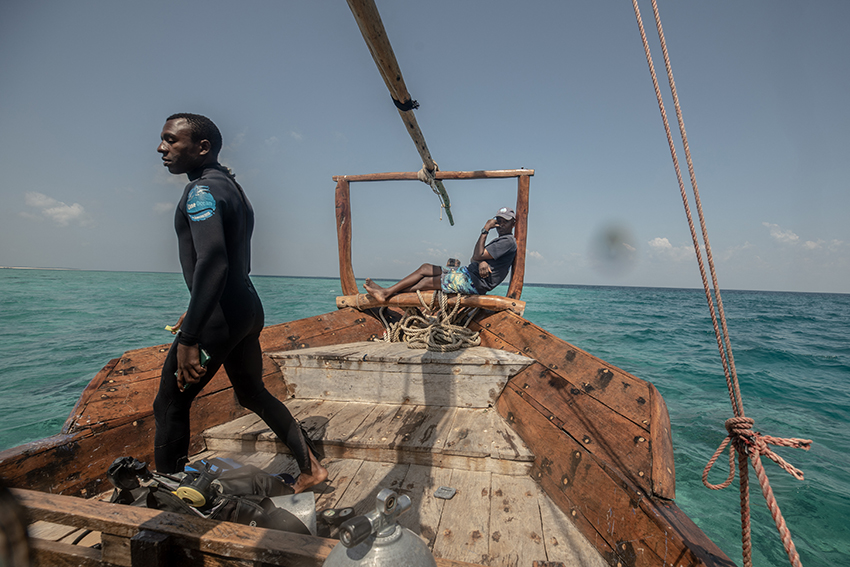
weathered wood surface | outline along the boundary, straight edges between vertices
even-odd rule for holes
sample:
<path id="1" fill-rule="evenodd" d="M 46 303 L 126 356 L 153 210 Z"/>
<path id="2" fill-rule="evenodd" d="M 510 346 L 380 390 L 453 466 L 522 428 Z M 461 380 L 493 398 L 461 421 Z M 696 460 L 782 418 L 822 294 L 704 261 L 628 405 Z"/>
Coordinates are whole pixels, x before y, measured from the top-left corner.
<path id="1" fill-rule="evenodd" d="M 41 539 L 32 539 L 30 553 L 32 567 L 102 567 L 103 563 L 101 561 L 102 555 L 101 551 L 78 545 Z"/>
<path id="2" fill-rule="evenodd" d="M 514 229 L 514 235 L 518 246 L 511 270 L 511 277 L 507 293 L 507 297 L 518 301 L 521 296 L 524 282 L 525 264 L 527 248 L 529 194 L 530 177 L 526 176 L 519 176 L 518 181 L 517 199 L 515 211 L 516 215 L 516 223 Z M 524 313 L 518 312 L 519 316 Z"/>
<path id="3" fill-rule="evenodd" d="M 374 309 L 386 306 L 393 307 L 421 307 L 423 299 L 426 305 L 432 305 L 434 291 L 421 291 L 422 301 L 416 293 L 406 292 L 397 294 L 385 301 L 380 301 L 365 293 L 358 293 L 355 283 L 353 290 L 343 290 L 346 295 L 336 297 L 337 308 Z M 493 311 L 510 310 L 521 316 L 524 312 L 527 303 L 516 298 L 504 297 L 489 295 L 476 295 L 466 296 L 450 295 L 448 299 L 448 307 L 453 308 L 457 301 L 461 301 L 463 307 L 488 309 Z"/>
<path id="4" fill-rule="evenodd" d="M 534 560 L 550 561 L 569 556 L 576 566 L 603 567 L 606 563 L 570 522 L 557 515 L 554 505 L 531 478 L 434 467 L 344 459 L 326 459 L 330 479 L 315 488 L 317 510 L 352 506 L 358 514 L 374 510 L 376 494 L 385 487 L 410 496 L 414 507 L 399 518 L 399 523 L 417 533 L 434 553 L 440 566 L 457 567 L 473 563 L 497 567 L 528 565 Z M 33 532 L 37 548 L 48 550 L 57 565 L 72 565 L 79 556 L 81 565 L 98 565 L 100 558 L 116 565 L 152 567 L 156 562 L 133 563 L 137 557 L 185 557 L 185 564 L 221 565 L 231 567 L 259 561 L 269 565 L 319 565 L 335 541 L 126 506 L 18 490 L 16 494 L 42 526 L 68 524 L 61 535 L 85 526 L 96 531 L 95 535 L 103 544 L 102 552 L 68 544 L 56 545 L 58 534 L 52 538 L 48 529 Z M 209 453 L 204 456 L 228 456 L 274 473 L 287 471 L 287 460 L 271 454 L 247 456 L 229 453 Z M 450 500 L 435 498 L 434 493 L 441 485 L 457 488 L 457 494 Z M 180 548 L 178 555 L 168 550 Z M 183 565 L 166 561 L 163 565 Z"/>
<path id="5" fill-rule="evenodd" d="M 349 183 L 344 179 L 338 179 L 335 191 L 335 211 L 337 227 L 339 272 L 342 292 L 346 295 L 353 295 L 359 293 L 353 270 L 351 258 L 352 231 L 351 224 L 350 189 Z"/>
<path id="6" fill-rule="evenodd" d="M 435 177 L 442 180 L 447 179 L 453 180 L 458 179 L 491 179 L 533 176 L 536 170 L 531 169 L 510 169 L 508 170 L 486 170 L 464 171 L 436 171 Z M 385 181 L 418 180 L 418 172 L 386 172 L 382 173 L 378 173 L 354 175 L 339 175 L 331 177 L 335 181 L 344 180 L 350 182 L 377 181 Z"/>
<path id="7" fill-rule="evenodd" d="M 158 386 L 160 369 L 168 350 L 168 344 L 128 352 L 107 364 L 88 385 L 60 435 L 0 452 L 0 476 L 8 485 L 57 493 L 89 495 L 101 492 L 106 481 L 105 472 L 116 457 L 131 456 L 150 463 L 153 458 L 153 439 L 155 427 L 152 412 L 152 403 Z M 264 329 L 261 340 L 264 350 L 278 351 L 369 339 L 382 333 L 383 328 L 380 322 L 355 310 L 345 309 Z M 201 434 L 204 429 L 248 413 L 237 402 L 222 368 L 219 373 L 197 398 L 192 411 L 192 439 L 190 450 L 195 452 L 203 449 Z M 266 386 L 276 396 L 284 400 L 289 393 L 276 365 L 266 359 L 264 365 Z"/>
<path id="8" fill-rule="evenodd" d="M 620 471 L 589 451 L 583 442 L 574 438 L 558 426 L 547 412 L 541 413 L 540 406 L 529 403 L 522 388 L 510 383 L 504 392 L 498 406 L 499 412 L 518 432 L 535 454 L 535 466 L 531 474 L 562 510 L 568 511 L 585 537 L 596 545 L 600 553 L 612 564 L 620 563 L 634 567 L 655 566 L 662 564 L 688 566 L 693 565 L 732 566 L 732 561 L 688 519 L 671 501 L 653 497 L 634 484 Z"/>
<path id="9" fill-rule="evenodd" d="M 537 362 L 511 380 L 531 400 L 561 425 L 563 429 L 600 457 L 606 460 L 647 493 L 670 499 L 675 498 L 675 477 L 669 419 L 663 400 L 654 386 L 627 373 L 556 337 L 550 333 L 522 318 L 506 312 L 483 316 L 469 326 L 479 330 L 483 345 L 504 349 L 534 358 Z"/>
<path id="10" fill-rule="evenodd" d="M 290 390 L 295 396 L 311 399 L 376 403 L 407 403 L 417 405 L 487 408 L 493 405 L 510 377 L 532 363 L 532 359 L 507 352 L 483 347 L 464 348 L 453 352 L 432 352 L 422 349 L 410 349 L 405 343 L 357 342 L 345 344 L 268 354 L 279 365 Z"/>
<path id="11" fill-rule="evenodd" d="M 286 403 L 327 458 L 343 458 L 392 463 L 450 467 L 456 469 L 486 471 L 510 475 L 528 475 L 534 456 L 499 414 L 492 409 L 440 408 L 399 404 L 380 404 L 290 399 Z M 288 448 L 276 438 L 264 423 L 251 414 L 233 421 L 211 428 L 205 432 L 205 445 L 209 450 L 244 453 L 259 452 L 289 454 Z"/>

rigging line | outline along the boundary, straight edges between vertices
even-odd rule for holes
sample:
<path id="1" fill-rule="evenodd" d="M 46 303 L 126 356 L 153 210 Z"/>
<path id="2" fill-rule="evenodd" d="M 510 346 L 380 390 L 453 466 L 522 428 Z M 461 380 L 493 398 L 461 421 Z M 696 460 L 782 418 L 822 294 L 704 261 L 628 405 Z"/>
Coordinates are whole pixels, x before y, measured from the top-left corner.
<path id="1" fill-rule="evenodd" d="M 752 431 L 753 420 L 743 415 L 743 407 L 722 304 L 697 186 L 682 116 L 656 0 L 651 0 L 666 67 L 690 174 L 714 286 L 718 301 L 725 340 L 721 340 L 705 272 L 675 149 L 640 13 L 637 0 L 632 1 L 666 132 L 689 223 L 706 294 L 708 300 L 729 391 L 736 417 L 726 420 L 728 435 L 703 472 L 703 483 L 710 488 L 718 489 L 728 485 L 733 475 L 730 470 L 730 476 L 723 485 L 713 486 L 706 481 L 708 472 L 725 445 L 730 441 L 730 469 L 733 462 L 732 452 L 737 450 L 739 467 L 742 531 L 742 548 L 745 565 L 751 567 L 752 561 L 748 472 L 747 459 L 751 462 L 758 478 L 762 492 L 780 535 L 785 550 L 792 565 L 796 567 L 801 567 L 801 562 L 759 457 L 763 454 L 776 462 L 785 470 L 799 479 L 803 478 L 802 472 L 791 466 L 766 447 L 768 443 L 809 450 L 812 441 L 803 439 L 778 439 Z M 732 378 L 724 357 L 724 342 L 728 353 Z"/>
<path id="2" fill-rule="evenodd" d="M 374 0 L 346 0 L 370 52 L 387 87 L 402 120 L 405 124 L 423 162 L 423 167 L 430 175 L 427 182 L 439 197 L 447 215 L 450 225 L 454 225 L 449 196 L 441 180 L 435 178 L 438 168 L 431 155 L 413 111 L 419 104 L 412 100 L 404 82 L 402 74 Z"/>
<path id="3" fill-rule="evenodd" d="M 690 150 L 682 113 L 676 88 L 666 42 L 661 23 L 657 0 L 652 0 L 652 5 L 661 47 L 673 100 L 691 182 L 703 237 L 706 249 L 706 255 L 708 262 L 720 317 L 732 381 L 735 391 L 735 397 L 738 401 L 740 412 L 737 417 L 744 417 L 743 401 L 740 391 L 739 383 L 726 319 L 708 235 Z"/>
<path id="4" fill-rule="evenodd" d="M 718 348 L 727 384 L 733 411 L 737 417 L 744 416 L 743 404 L 740 398 L 739 391 L 734 385 L 737 381 L 734 369 L 730 367 L 724 346 L 726 340 L 722 335 L 721 327 L 718 323 L 718 318 L 708 281 L 702 257 L 701 247 L 692 216 L 687 192 L 685 187 L 673 138 L 656 73 L 637 0 L 632 1 L 651 76 L 671 154 L 688 223 L 711 317 L 713 324 Z M 703 225 L 703 236 L 707 236 L 706 231 Z M 719 293 L 716 283 L 714 292 Z"/>

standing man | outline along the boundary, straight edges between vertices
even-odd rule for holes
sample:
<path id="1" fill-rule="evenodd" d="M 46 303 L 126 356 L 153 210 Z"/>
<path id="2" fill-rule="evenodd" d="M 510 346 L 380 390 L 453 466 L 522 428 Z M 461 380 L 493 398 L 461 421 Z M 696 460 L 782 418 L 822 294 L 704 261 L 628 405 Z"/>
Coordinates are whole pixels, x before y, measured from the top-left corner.
<path id="1" fill-rule="evenodd" d="M 369 278 L 365 281 L 364 287 L 369 295 L 379 301 L 384 302 L 397 293 L 430 290 L 441 290 L 446 293 L 458 293 L 467 295 L 484 294 L 498 286 L 507 276 L 512 266 L 517 250 L 517 246 L 513 231 L 516 220 L 515 210 L 503 206 L 497 213 L 495 217 L 487 220 L 474 246 L 470 265 L 449 269 L 426 263 L 391 287 L 383 288 Z M 495 228 L 499 236 L 485 245 L 489 231 Z"/>
<path id="2" fill-rule="evenodd" d="M 297 422 L 285 406 L 267 391 L 262 380 L 262 354 L 259 337 L 264 325 L 264 314 L 260 300 L 250 280 L 250 244 L 255 216 L 250 203 L 232 173 L 217 162 L 223 139 L 214 123 L 204 116 L 186 113 L 170 115 L 164 126 L 158 151 L 162 156 L 163 165 L 174 175 L 186 174 L 189 180 L 176 210 L 175 226 L 183 275 L 190 292 L 189 307 L 173 328 L 177 335 L 164 363 L 159 390 L 154 403 L 156 424 L 155 459 L 158 473 L 181 472 L 187 461 L 190 436 L 189 414 L 192 401 L 223 364 L 239 403 L 259 415 L 279 438 L 290 448 L 298 463 L 301 473 L 295 484 L 295 493 L 301 492 L 327 479 L 327 470 L 319 464 Z"/>

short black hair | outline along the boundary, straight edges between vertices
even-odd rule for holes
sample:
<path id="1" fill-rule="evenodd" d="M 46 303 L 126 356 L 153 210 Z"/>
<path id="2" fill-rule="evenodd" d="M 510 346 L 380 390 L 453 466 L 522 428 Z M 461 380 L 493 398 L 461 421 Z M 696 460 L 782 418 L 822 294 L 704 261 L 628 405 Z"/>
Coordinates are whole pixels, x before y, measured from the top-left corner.
<path id="1" fill-rule="evenodd" d="M 191 134 L 192 141 L 196 143 L 205 139 L 209 141 L 211 145 L 211 153 L 217 158 L 223 144 L 221 133 L 215 124 L 208 118 L 202 115 L 189 113 L 177 113 L 168 117 L 167 121 L 179 119 L 185 119 L 189 125 Z"/>

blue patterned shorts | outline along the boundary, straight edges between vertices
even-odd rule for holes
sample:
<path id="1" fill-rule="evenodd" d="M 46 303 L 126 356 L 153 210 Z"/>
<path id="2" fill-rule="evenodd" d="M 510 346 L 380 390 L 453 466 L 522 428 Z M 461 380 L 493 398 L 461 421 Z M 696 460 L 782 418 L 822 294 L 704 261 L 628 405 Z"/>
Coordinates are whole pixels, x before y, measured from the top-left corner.
<path id="1" fill-rule="evenodd" d="M 468 295 L 474 295 L 478 293 L 473 284 L 469 273 L 467 267 L 463 266 L 458 268 L 442 268 L 441 281 L 441 287 L 443 292 L 448 293 L 456 293 Z"/>

